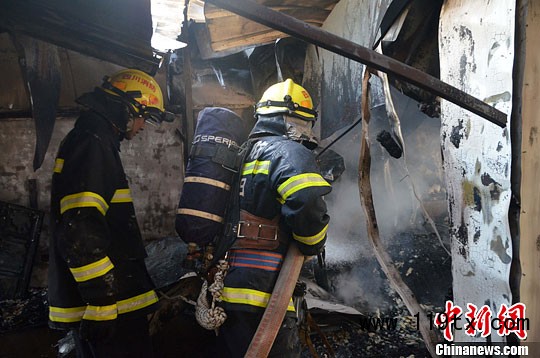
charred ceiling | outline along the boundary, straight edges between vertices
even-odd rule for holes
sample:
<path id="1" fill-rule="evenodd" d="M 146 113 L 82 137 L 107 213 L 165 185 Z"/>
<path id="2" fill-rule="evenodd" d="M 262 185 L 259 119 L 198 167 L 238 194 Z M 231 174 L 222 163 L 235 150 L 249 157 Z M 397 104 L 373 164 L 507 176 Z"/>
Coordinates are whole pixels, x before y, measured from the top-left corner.
<path id="1" fill-rule="evenodd" d="M 16 34 L 24 34 L 72 50 L 126 67 L 135 67 L 151 74 L 155 74 L 160 62 L 160 58 L 156 57 L 151 49 L 152 21 L 150 9 L 150 0 L 119 0 L 115 1 L 99 0 L 89 2 L 83 1 L 55 0 L 27 0 L 17 1 L 1 0 L 0 5 L 0 29 Z"/>
<path id="2" fill-rule="evenodd" d="M 394 1 L 381 21 L 381 54 L 319 29 L 338 1 L 332 0 L 302 1 L 288 1 L 260 0 L 256 2 L 239 0 L 228 2 L 212 0 L 204 3 L 204 23 L 191 23 L 189 38 L 191 50 L 174 52 L 170 62 L 177 77 L 169 76 L 171 102 L 178 107 L 188 107 L 187 120 L 195 118 L 193 110 L 209 105 L 236 107 L 249 113 L 252 104 L 270 83 L 289 77 L 303 83 L 305 55 L 308 43 L 321 47 L 389 74 L 391 84 L 408 96 L 419 101 L 425 114 L 438 117 L 438 96 L 447 99 L 502 126 L 507 120 L 494 108 L 438 80 L 437 23 L 442 1 L 408 0 Z M 31 111 L 36 124 L 37 142 L 34 169 L 40 168 L 54 124 L 55 111 L 61 98 L 64 84 L 59 67 L 64 66 L 61 53 L 67 49 L 123 67 L 134 67 L 154 75 L 163 60 L 151 49 L 152 21 L 150 0 L 120 0 L 112 2 L 104 0 L 89 2 L 58 0 L 33 0 L 15 1 L 0 0 L 0 31 L 8 32 L 17 50 L 21 72 L 27 92 L 32 94 Z M 193 68 L 185 69 L 187 56 Z M 252 88 L 245 88 L 248 77 Z"/>
<path id="3" fill-rule="evenodd" d="M 148 73 L 155 74 L 162 59 L 155 56 L 151 46 L 152 28 L 152 21 L 150 9 L 150 0 L 131 1 L 127 0 L 114 1 L 98 0 L 90 2 L 58 0 L 45 1 L 41 0 L 26 0 L 24 1 L 0 1 L 0 31 L 9 33 L 18 53 L 20 67 L 30 102 L 31 111 L 36 127 L 36 143 L 33 167 L 36 171 L 41 165 L 48 147 L 54 126 L 62 81 L 60 59 L 58 47 L 73 50 L 89 56 L 127 67 L 138 68 Z"/>
<path id="4" fill-rule="evenodd" d="M 378 39 L 382 47 L 382 53 L 424 72 L 436 78 L 440 78 L 439 73 L 438 32 L 439 15 L 443 0 L 419 0 L 393 1 L 381 22 L 380 30 L 383 38 Z M 389 76 L 390 83 L 403 93 L 419 102 L 420 108 L 424 113 L 431 117 L 439 117 L 440 113 L 439 99 L 431 92 L 412 85 L 393 76 Z"/>

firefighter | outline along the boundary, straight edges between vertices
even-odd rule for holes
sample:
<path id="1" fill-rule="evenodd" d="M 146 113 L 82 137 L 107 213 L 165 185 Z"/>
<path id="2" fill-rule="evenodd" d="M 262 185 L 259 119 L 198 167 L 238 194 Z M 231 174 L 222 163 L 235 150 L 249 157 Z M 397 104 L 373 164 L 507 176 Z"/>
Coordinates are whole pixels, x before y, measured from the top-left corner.
<path id="1" fill-rule="evenodd" d="M 331 192 L 331 186 L 320 174 L 312 149 L 317 146 L 317 139 L 311 130 L 317 118 L 311 97 L 303 87 L 289 79 L 268 87 L 256 107 L 255 114 L 257 121 L 249 136 L 254 144 L 244 163 L 240 184 L 240 220 L 237 227 L 237 239 L 226 256 L 230 267 L 226 276 L 221 300 L 227 315 L 218 335 L 219 349 L 224 356 L 243 358 L 256 331 L 274 286 L 290 241 L 294 240 L 303 254 L 307 256 L 316 255 L 324 248 L 329 219 L 323 196 Z M 286 315 L 270 353 L 273 357 L 299 357 L 300 345 L 293 303 L 291 299 Z"/>
<path id="2" fill-rule="evenodd" d="M 119 154 L 121 140 L 132 140 L 148 121 L 158 125 L 163 120 L 170 121 L 174 117 L 164 110 L 161 90 L 155 79 L 140 70 L 126 69 L 104 79 L 103 84 L 78 98 L 77 102 L 84 107 L 73 128 L 61 143 L 55 162 L 51 193 L 51 222 L 53 233 L 50 244 L 50 264 L 48 272 L 49 326 L 54 329 L 72 330 L 78 357 L 152 357 L 152 352 L 147 315 L 157 308 L 158 298 L 144 262 L 146 253 L 134 210 L 131 194 Z"/>

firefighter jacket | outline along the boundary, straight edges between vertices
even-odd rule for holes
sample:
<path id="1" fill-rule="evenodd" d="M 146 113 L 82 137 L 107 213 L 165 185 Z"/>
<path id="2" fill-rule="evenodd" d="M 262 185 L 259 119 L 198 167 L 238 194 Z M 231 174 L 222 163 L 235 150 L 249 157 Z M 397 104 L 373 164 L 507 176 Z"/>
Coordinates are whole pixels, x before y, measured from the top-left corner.
<path id="1" fill-rule="evenodd" d="M 146 254 L 136 218 L 130 190 L 119 155 L 120 140 L 109 121 L 102 116 L 107 110 L 101 107 L 100 112 L 91 111 L 83 112 L 72 130 L 61 143 L 55 163 L 51 191 L 51 223 L 53 234 L 50 244 L 49 287 L 49 325 L 53 328 L 67 329 L 82 320 L 101 321 L 120 319 L 129 315 L 145 315 L 155 309 L 158 299 L 144 262 Z"/>
<path id="2" fill-rule="evenodd" d="M 226 277 L 222 298 L 225 310 L 235 310 L 259 312 L 266 307 L 280 270 L 290 240 L 294 240 L 304 255 L 315 255 L 324 247 L 329 218 L 323 196 L 331 192 L 331 186 L 320 174 L 314 154 L 300 143 L 293 141 L 282 135 L 271 135 L 274 131 L 266 131 L 264 136 L 257 138 L 250 153 L 244 163 L 240 184 L 240 209 L 252 215 L 262 218 L 279 222 L 280 239 L 276 248 L 266 249 L 240 248 L 235 244 L 227 256 L 230 267 Z M 287 311 L 294 311 L 292 299 Z M 243 229 L 239 227 L 239 238 Z"/>

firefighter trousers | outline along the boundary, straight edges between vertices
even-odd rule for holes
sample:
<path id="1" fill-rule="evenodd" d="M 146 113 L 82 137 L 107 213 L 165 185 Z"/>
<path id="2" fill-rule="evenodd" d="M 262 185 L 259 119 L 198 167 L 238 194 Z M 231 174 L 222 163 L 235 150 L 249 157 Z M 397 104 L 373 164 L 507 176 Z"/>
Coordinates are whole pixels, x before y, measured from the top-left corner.
<path id="1" fill-rule="evenodd" d="M 218 352 L 220 357 L 233 358 L 239 358 L 244 357 L 254 335 L 261 320 L 263 313 L 255 313 L 229 310 L 227 313 L 227 318 L 221 327 L 217 338 Z M 301 346 L 298 333 L 297 321 L 295 317 L 285 317 L 268 357 L 283 358 L 287 358 L 300 357 L 301 350 Z"/>
<path id="2" fill-rule="evenodd" d="M 120 320 L 118 321 L 114 338 L 107 342 L 93 342 L 81 339 L 78 329 L 73 331 L 77 358 L 150 358 L 154 357 L 151 339 L 149 333 L 149 326 L 147 317 L 145 316 Z"/>

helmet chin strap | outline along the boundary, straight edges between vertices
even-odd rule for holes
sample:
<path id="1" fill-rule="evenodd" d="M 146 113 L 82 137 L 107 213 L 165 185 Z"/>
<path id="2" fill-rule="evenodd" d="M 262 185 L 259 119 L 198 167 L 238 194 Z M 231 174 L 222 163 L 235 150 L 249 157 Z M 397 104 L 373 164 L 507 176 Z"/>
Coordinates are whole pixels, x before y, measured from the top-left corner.
<path id="1" fill-rule="evenodd" d="M 301 106 L 293 101 L 291 95 L 284 96 L 284 101 L 278 101 L 268 100 L 257 103 L 255 107 L 255 110 L 262 107 L 284 107 L 288 109 L 291 116 L 296 116 L 295 111 L 299 111 L 313 115 L 316 118 L 318 114 L 315 110 L 305 107 Z"/>
<path id="2" fill-rule="evenodd" d="M 95 88 L 106 95 L 107 95 L 110 100 L 116 100 L 121 103 L 127 106 L 127 110 L 130 114 L 131 113 L 133 112 L 129 109 L 129 105 L 124 101 L 121 99 L 117 100 L 117 98 L 110 95 L 109 93 L 105 92 L 103 88 L 97 87 Z M 117 132 L 124 136 L 128 129 L 125 130 L 121 128 L 113 121 L 109 119 L 108 120 L 109 122 Z M 130 125 L 128 124 L 133 121 L 133 117 L 131 115 L 126 122 L 126 127 Z M 98 109 L 94 108 L 94 110 L 101 114 L 103 117 L 108 118 L 108 115 L 105 113 L 101 113 Z"/>

